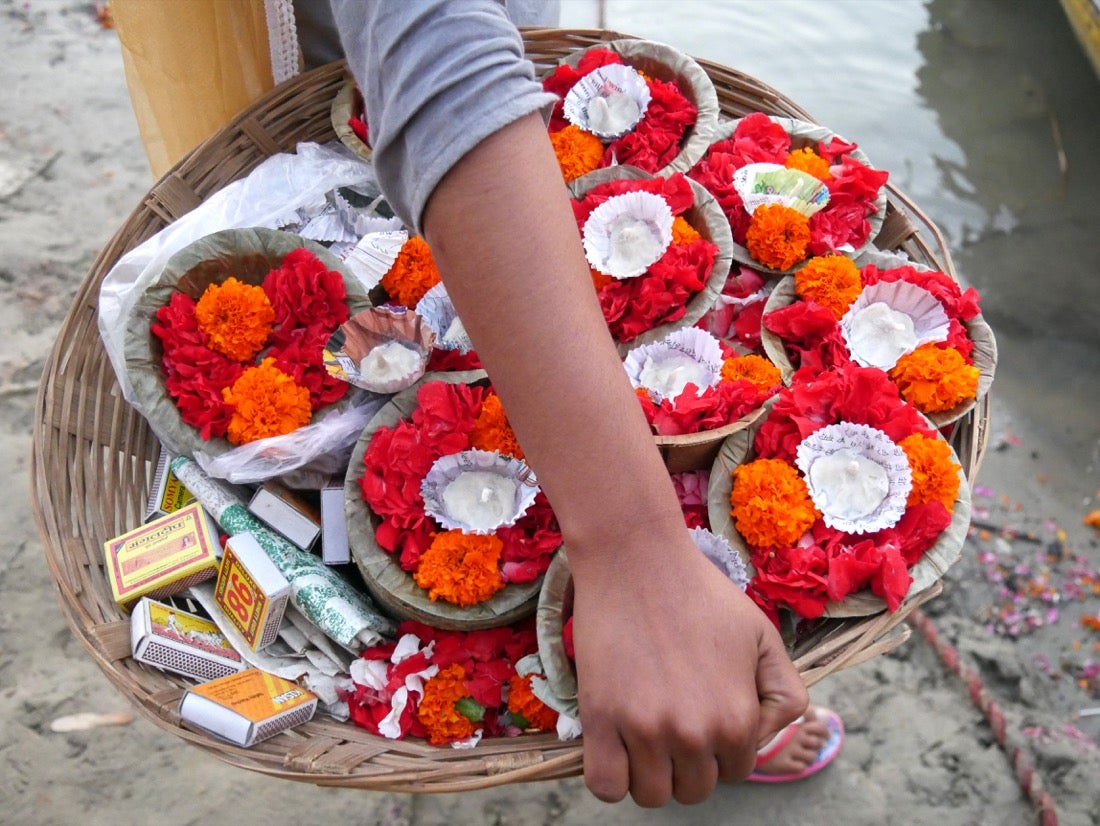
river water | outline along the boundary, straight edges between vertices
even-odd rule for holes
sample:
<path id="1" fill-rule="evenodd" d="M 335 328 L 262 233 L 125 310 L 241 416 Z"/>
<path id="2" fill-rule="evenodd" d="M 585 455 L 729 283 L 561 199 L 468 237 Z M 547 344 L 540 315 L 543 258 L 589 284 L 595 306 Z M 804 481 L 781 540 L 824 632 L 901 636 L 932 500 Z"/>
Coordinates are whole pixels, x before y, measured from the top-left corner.
<path id="1" fill-rule="evenodd" d="M 795 101 L 821 123 L 862 147 L 875 166 L 890 171 L 891 183 L 912 198 L 944 233 L 960 278 L 980 290 L 984 314 L 996 332 L 1000 353 L 993 397 L 1006 403 L 1000 426 L 1020 416 L 1044 428 L 1053 457 L 1079 478 L 1081 493 L 1097 488 L 1100 383 L 1100 223 L 1097 219 L 1100 167 L 1094 160 L 1100 132 L 1100 84 L 1056 0 L 653 0 L 562 0 L 562 26 L 603 28 L 666 42 L 694 56 L 730 66 L 758 78 Z"/>

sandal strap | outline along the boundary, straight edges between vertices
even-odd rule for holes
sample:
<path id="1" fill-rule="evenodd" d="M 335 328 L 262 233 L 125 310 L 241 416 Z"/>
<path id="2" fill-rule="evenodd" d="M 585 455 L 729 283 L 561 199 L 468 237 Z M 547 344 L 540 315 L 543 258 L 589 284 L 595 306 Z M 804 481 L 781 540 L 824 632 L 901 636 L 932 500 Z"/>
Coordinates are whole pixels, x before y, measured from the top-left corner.
<path id="1" fill-rule="evenodd" d="M 770 741 L 758 750 L 755 767 L 760 768 L 776 756 L 797 734 L 799 729 L 805 718 L 800 716 L 775 735 Z"/>

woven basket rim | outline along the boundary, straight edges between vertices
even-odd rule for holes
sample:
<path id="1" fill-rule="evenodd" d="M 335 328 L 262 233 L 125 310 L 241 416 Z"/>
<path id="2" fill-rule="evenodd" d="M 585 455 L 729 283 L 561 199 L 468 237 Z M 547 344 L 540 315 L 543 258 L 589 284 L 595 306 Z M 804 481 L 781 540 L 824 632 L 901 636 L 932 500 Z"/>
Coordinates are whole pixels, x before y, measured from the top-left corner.
<path id="1" fill-rule="evenodd" d="M 343 60 L 294 77 L 252 104 L 168 171 L 149 191 L 103 247 L 81 283 L 45 363 L 38 394 L 31 455 L 32 508 L 62 613 L 74 634 L 104 675 L 150 722 L 230 765 L 293 781 L 400 793 L 455 792 L 520 782 L 577 776 L 582 770 L 582 744 L 559 742 L 553 734 L 485 741 L 469 751 L 435 748 L 419 741 L 386 741 L 348 723 L 317 719 L 245 751 L 181 725 L 176 709 L 187 680 L 135 663 L 130 655 L 128 622 L 113 601 L 103 570 L 102 542 L 142 520 L 160 443 L 142 418 L 123 399 L 100 340 L 96 321 L 99 285 L 113 264 L 125 253 L 227 185 L 244 176 L 273 153 L 290 151 L 301 141 L 334 141 L 330 104 L 349 76 Z M 905 641 L 904 610 L 897 614 L 825 623 L 807 651 L 796 652 L 795 664 L 808 686 L 833 672 L 884 653 Z M 889 207 L 879 242 L 951 273 L 951 258 L 941 232 L 903 192 L 888 184 Z M 714 84 L 721 113 L 732 118 L 753 111 L 811 119 L 802 108 L 765 83 L 732 68 L 698 60 Z M 630 36 L 602 30 L 524 29 L 526 51 L 540 73 L 548 72 L 569 51 Z M 956 424 L 953 431 L 969 476 L 979 467 L 988 436 L 988 399 Z M 939 588 L 929 588 L 908 610 L 935 595 Z"/>

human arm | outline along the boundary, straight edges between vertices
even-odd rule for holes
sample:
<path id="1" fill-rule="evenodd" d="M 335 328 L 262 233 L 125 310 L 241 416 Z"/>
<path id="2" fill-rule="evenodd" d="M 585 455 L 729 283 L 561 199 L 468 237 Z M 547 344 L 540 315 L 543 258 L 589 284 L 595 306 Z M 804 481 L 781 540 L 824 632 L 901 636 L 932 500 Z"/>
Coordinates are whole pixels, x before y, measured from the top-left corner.
<path id="1" fill-rule="evenodd" d="M 528 110 L 476 139 L 425 193 L 422 212 L 411 202 L 409 220 L 422 226 L 443 278 L 562 527 L 574 577 L 576 645 L 587 786 L 602 800 L 620 800 L 628 791 L 640 805 L 662 805 L 671 797 L 690 803 L 707 798 L 718 779 L 741 780 L 752 768 L 756 746 L 801 712 L 807 697 L 773 627 L 751 602 L 692 546 L 669 478 L 598 307 L 565 188 L 541 118 Z M 373 105 L 376 109 L 387 104 L 381 87 Z M 410 121 L 407 132 L 425 127 Z"/>

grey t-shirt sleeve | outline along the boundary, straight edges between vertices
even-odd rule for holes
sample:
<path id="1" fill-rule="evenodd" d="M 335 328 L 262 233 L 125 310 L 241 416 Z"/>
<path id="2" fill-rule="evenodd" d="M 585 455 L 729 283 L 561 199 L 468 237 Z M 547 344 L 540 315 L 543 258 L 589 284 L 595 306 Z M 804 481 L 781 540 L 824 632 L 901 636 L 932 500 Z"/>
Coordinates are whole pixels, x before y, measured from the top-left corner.
<path id="1" fill-rule="evenodd" d="M 523 57 L 522 37 L 498 0 L 332 0 L 333 12 L 345 55 L 364 97 L 376 172 L 381 186 L 396 215 L 419 234 L 424 207 L 434 189 L 450 168 L 485 138 L 514 121 L 553 102 L 535 78 L 533 65 Z"/>

